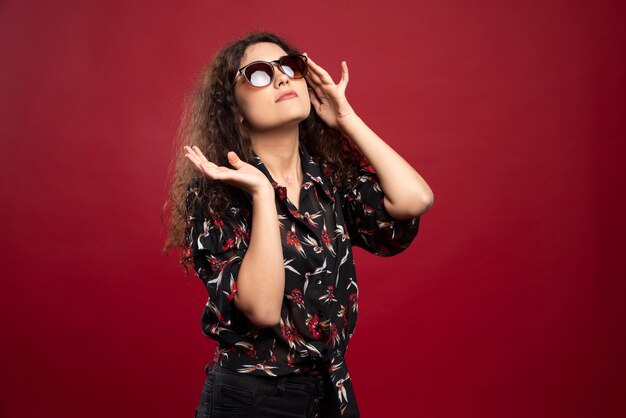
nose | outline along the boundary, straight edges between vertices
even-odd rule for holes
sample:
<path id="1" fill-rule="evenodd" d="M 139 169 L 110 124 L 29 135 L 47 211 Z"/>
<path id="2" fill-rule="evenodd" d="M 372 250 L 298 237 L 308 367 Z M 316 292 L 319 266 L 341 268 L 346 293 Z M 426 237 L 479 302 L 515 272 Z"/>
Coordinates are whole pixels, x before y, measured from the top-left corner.
<path id="1" fill-rule="evenodd" d="M 290 79 L 288 75 L 287 75 L 280 69 L 279 64 L 275 63 L 274 64 L 274 70 L 275 74 L 274 83 L 276 86 L 280 86 L 282 84 L 288 84 Z"/>

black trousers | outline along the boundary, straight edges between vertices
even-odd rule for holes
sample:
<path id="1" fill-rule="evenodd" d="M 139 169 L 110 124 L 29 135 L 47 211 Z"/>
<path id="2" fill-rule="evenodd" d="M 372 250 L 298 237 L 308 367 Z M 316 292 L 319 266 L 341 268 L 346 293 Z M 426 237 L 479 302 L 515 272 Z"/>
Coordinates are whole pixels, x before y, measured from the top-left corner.
<path id="1" fill-rule="evenodd" d="M 210 369 L 208 364 L 205 372 L 207 376 L 202 389 L 199 402 L 195 412 L 195 418 L 257 417 L 270 418 L 329 418 L 340 417 L 334 386 L 328 374 L 304 374 L 300 375 L 292 374 L 284 376 L 257 376 L 239 373 L 214 364 Z"/>

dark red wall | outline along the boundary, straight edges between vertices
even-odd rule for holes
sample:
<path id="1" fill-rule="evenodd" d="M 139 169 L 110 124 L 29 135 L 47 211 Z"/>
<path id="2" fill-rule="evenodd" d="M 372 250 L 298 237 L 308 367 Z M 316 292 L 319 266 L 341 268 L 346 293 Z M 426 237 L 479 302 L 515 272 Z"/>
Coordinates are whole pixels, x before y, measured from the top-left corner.
<path id="1" fill-rule="evenodd" d="M 174 135 L 184 95 L 199 68 L 223 42 L 250 29 L 268 29 L 286 36 L 339 79 L 341 60 L 347 60 L 351 74 L 347 95 L 359 115 L 422 174 L 435 192 L 435 205 L 422 219 L 418 238 L 406 252 L 387 260 L 356 250 L 361 295 L 359 324 L 347 355 L 363 417 L 504 417 L 626 417 L 626 234 L 624 186 L 626 38 L 623 1 L 390 1 L 365 0 L 292 4 L 288 2 L 189 2 L 32 1 L 0 0 L 0 189 L 1 249 L 0 332 L 0 417 L 192 417 L 203 381 L 203 367 L 212 356 L 214 344 L 202 336 L 198 321 L 207 296 L 198 278 L 183 275 L 174 252 L 168 258 L 160 254 L 165 234 L 159 220 Z"/>

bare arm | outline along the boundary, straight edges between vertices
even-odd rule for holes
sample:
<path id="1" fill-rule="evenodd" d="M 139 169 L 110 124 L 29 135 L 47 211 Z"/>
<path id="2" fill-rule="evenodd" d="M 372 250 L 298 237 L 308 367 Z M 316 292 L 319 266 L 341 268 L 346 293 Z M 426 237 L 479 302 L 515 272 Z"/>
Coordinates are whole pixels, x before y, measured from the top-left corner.
<path id="1" fill-rule="evenodd" d="M 272 327 L 279 323 L 285 283 L 284 264 L 278 218 L 275 202 L 275 192 L 266 176 L 254 166 L 243 161 L 232 151 L 228 153 L 228 160 L 234 169 L 217 165 L 207 160 L 199 148 L 185 147 L 189 160 L 203 173 L 213 179 L 222 181 L 245 190 L 252 196 L 253 204 L 252 225 L 249 245 L 242 259 L 237 278 L 237 289 L 233 297 L 233 302 L 237 308 L 247 316 L 251 322 L 261 327 Z"/>
<path id="2" fill-rule="evenodd" d="M 272 327 L 279 323 L 285 283 L 285 275 L 281 239 L 275 201 L 274 189 L 268 184 L 269 188 L 260 191 L 253 195 L 253 203 L 252 226 L 249 245 L 240 267 L 237 282 L 237 291 L 234 295 L 233 300 L 238 309 L 244 313 L 252 322 L 261 327 Z"/>
<path id="3" fill-rule="evenodd" d="M 434 194 L 426 182 L 416 170 L 403 158 L 367 126 L 355 113 L 340 122 L 342 130 L 355 143 L 372 165 L 379 179 L 385 195 L 384 201 L 385 209 L 394 217 L 400 219 L 409 219 L 420 215 L 427 211 L 434 203 Z"/>
<path id="4" fill-rule="evenodd" d="M 396 219 L 411 219 L 424 213 L 433 205 L 434 199 L 433 192 L 423 178 L 396 152 L 368 127 L 356 114 L 345 97 L 345 92 L 349 77 L 347 63 L 342 61 L 342 76 L 340 82 L 336 84 L 325 70 L 308 57 L 309 71 L 306 76 L 307 81 L 312 88 L 310 92 L 311 103 L 318 114 L 330 127 L 340 130 L 352 140 L 370 162 L 379 178 L 384 195 L 384 206 L 388 213 Z"/>

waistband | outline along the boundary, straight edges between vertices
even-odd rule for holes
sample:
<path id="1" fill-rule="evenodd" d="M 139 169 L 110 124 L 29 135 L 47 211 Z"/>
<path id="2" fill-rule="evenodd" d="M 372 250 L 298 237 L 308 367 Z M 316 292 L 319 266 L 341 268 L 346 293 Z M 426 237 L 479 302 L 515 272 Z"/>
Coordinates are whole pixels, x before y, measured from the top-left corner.
<path id="1" fill-rule="evenodd" d="M 308 362 L 300 368 L 301 372 L 287 374 L 287 376 L 304 376 L 308 375 L 321 376 L 328 375 L 329 365 L 329 361 L 325 358 L 319 358 L 312 361 Z M 209 370 L 216 367 L 221 371 L 231 371 L 235 373 L 241 374 L 233 370 L 220 365 L 213 359 L 206 364 L 205 369 L 205 374 L 208 374 Z M 265 377 L 267 376 L 262 376 L 254 375 L 260 377 Z"/>
<path id="2" fill-rule="evenodd" d="M 285 375 L 273 376 L 254 375 L 247 373 L 241 373 L 215 364 L 212 369 L 215 373 L 232 376 L 237 379 L 235 382 L 241 382 L 243 385 L 245 381 L 253 382 L 254 387 L 258 388 L 263 387 L 271 387 L 283 391 L 287 388 L 291 388 L 309 393 L 314 390 L 318 395 L 324 393 L 324 387 L 330 380 L 321 375 L 306 373 L 301 374 L 291 373 Z M 210 375 L 209 373 L 208 377 L 216 378 L 217 375 Z"/>

